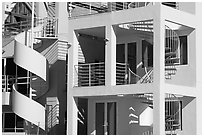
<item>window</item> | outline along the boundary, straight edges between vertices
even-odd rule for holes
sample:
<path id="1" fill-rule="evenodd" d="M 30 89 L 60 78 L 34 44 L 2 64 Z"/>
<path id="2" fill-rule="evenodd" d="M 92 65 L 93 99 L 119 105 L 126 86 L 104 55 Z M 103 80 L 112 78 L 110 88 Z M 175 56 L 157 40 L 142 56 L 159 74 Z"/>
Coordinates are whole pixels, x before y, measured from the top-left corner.
<path id="1" fill-rule="evenodd" d="M 145 40 L 142 40 L 142 59 L 143 67 L 153 67 L 153 45 Z"/>
<path id="2" fill-rule="evenodd" d="M 181 65 L 185 65 L 188 64 L 188 51 L 187 40 L 187 36 L 181 36 L 179 37 L 180 39 L 180 63 Z"/>
<path id="3" fill-rule="evenodd" d="M 2 131 L 5 132 L 24 132 L 24 119 L 18 116 L 13 113 L 3 113 L 3 118 L 2 116 L 3 120 L 2 124 L 3 128 Z"/>
<path id="4" fill-rule="evenodd" d="M 167 131 L 178 130 L 176 129 L 182 130 L 182 101 L 176 100 L 169 100 L 165 102 L 165 130 Z"/>

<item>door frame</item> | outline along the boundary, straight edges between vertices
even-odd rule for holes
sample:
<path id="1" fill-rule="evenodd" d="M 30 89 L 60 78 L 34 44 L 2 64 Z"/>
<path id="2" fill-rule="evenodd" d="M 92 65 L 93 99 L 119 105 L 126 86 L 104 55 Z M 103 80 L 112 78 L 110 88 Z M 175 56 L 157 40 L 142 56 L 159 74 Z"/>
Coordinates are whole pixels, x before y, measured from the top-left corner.
<path id="1" fill-rule="evenodd" d="M 110 99 L 106 100 L 95 100 L 93 101 L 94 107 L 94 112 L 93 110 L 94 114 L 93 117 L 94 115 L 94 121 L 93 119 L 94 123 L 95 134 L 96 136 L 96 103 L 104 103 L 104 110 L 105 108 L 104 113 L 105 113 L 104 116 L 104 123 L 107 122 L 107 103 L 114 102 L 116 103 L 116 126 L 115 124 L 116 128 L 116 134 L 117 136 L 118 122 L 118 101 L 114 99 Z M 105 126 L 104 131 L 104 135 L 107 135 L 107 126 Z"/>

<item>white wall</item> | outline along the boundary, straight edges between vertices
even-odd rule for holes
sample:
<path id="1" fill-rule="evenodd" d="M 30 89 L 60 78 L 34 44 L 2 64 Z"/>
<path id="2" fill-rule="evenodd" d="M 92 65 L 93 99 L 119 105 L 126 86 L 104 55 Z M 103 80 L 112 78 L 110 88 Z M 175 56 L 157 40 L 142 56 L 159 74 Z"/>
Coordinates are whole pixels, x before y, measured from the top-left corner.
<path id="1" fill-rule="evenodd" d="M 88 38 L 80 37 L 79 40 L 79 44 L 83 53 L 83 54 L 85 58 L 85 62 L 88 63 L 94 63 L 96 60 L 100 62 L 105 62 L 105 43 L 103 41 L 99 41 Z"/>
<path id="2" fill-rule="evenodd" d="M 188 64 L 186 65 L 177 66 L 177 68 L 176 75 L 173 75 L 171 80 L 166 80 L 167 83 L 172 84 L 186 86 L 195 87 L 196 85 L 196 57 L 195 36 L 195 30 L 189 34 L 187 38 L 188 38 L 187 42 L 188 48 Z"/>
<path id="3" fill-rule="evenodd" d="M 47 17 L 47 12 L 45 6 L 43 2 L 36 2 L 37 6 L 37 11 L 36 9 L 37 14 L 37 18 L 38 17 L 42 18 Z"/>
<path id="4" fill-rule="evenodd" d="M 187 105 L 182 109 L 182 131 L 179 131 L 178 134 L 181 135 L 196 135 L 196 99 L 191 100 L 193 99 L 192 98 L 186 97 L 185 98 L 183 101 L 183 105 Z"/>
<path id="5" fill-rule="evenodd" d="M 179 5 L 179 10 L 180 10 L 193 14 L 195 14 L 195 2 L 180 2 L 178 3 Z"/>
<path id="6" fill-rule="evenodd" d="M 107 99 L 103 98 L 96 97 L 98 98 L 93 98 L 89 99 L 88 108 L 88 134 L 94 134 L 95 132 L 95 125 L 94 120 L 95 122 L 95 102 L 98 101 L 116 101 L 117 103 L 117 113 L 117 130 L 116 128 L 117 135 L 140 135 L 144 133 L 146 131 L 152 131 L 151 126 L 141 126 L 140 123 L 143 124 L 147 124 L 151 123 L 152 119 L 153 112 L 151 111 L 145 111 L 147 112 L 144 120 L 140 122 L 140 117 L 143 112 L 148 108 L 148 105 L 140 102 L 140 101 L 134 98 L 122 98 L 124 97 L 118 98 L 120 97 L 111 98 L 107 97 Z M 138 118 L 131 116 L 134 115 L 138 116 Z M 137 123 L 135 123 L 131 122 L 134 121 Z M 144 114 L 143 117 L 141 118 L 144 118 Z M 135 121 L 138 121 L 138 124 L 137 122 Z"/>

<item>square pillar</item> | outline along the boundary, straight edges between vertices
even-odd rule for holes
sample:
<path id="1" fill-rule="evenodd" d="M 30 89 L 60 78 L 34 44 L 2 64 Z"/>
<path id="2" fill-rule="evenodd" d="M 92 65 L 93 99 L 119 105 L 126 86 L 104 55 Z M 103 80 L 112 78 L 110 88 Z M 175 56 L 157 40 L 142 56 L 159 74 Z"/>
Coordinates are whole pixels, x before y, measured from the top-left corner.
<path id="1" fill-rule="evenodd" d="M 106 38 L 108 41 L 106 42 L 105 51 L 105 85 L 108 86 L 112 86 L 116 85 L 116 35 L 115 33 L 112 25 L 107 25 L 105 31 L 106 31 L 105 35 L 106 33 Z"/>
<path id="2" fill-rule="evenodd" d="M 77 73 L 75 67 L 75 65 L 78 65 L 78 47 L 79 45 L 78 38 L 77 34 L 78 35 L 73 29 L 69 29 L 69 34 L 68 32 L 69 36 L 70 39 L 68 40 L 71 45 L 71 46 L 68 51 L 68 68 L 67 73 L 68 71 L 68 78 L 67 76 L 69 88 L 73 88 L 75 83 L 74 82 L 76 81 L 73 81 L 78 79 L 76 79 Z"/>
<path id="3" fill-rule="evenodd" d="M 74 30 L 70 28 L 68 31 L 69 36 L 68 38 L 71 45 L 70 49 L 68 51 L 68 68 L 67 73 L 68 71 L 67 80 L 68 80 L 67 87 L 67 134 L 70 135 L 77 135 L 77 122 L 78 112 L 77 105 L 77 101 L 78 100 L 74 99 L 72 92 L 73 94 L 74 81 L 75 75 L 73 74 L 76 74 L 75 69 L 75 65 L 78 65 L 78 42 L 77 35 Z"/>
<path id="4" fill-rule="evenodd" d="M 67 99 L 67 108 L 68 106 L 67 111 L 67 135 L 77 135 L 78 118 L 78 114 L 77 103 L 77 99 L 70 95 L 69 96 Z"/>
<path id="5" fill-rule="evenodd" d="M 163 17 L 162 16 L 161 4 L 160 3 L 156 3 L 155 6 L 155 13 L 153 19 L 154 43 L 154 47 L 153 51 L 154 55 L 153 66 L 153 82 L 154 86 L 153 97 L 153 134 L 156 135 L 165 135 L 165 91 L 163 87 L 164 87 L 165 81 L 165 70 L 164 72 L 165 66 L 165 21 Z"/>
<path id="6" fill-rule="evenodd" d="M 57 26 L 58 24 L 57 28 L 58 27 L 56 31 L 58 32 L 56 32 L 58 35 L 58 39 L 63 41 L 67 41 L 69 36 L 67 32 L 68 30 L 69 24 L 68 26 L 69 21 L 68 16 L 69 16 L 67 10 L 67 2 L 56 2 L 56 10 L 55 8 L 56 15 L 55 13 L 57 20 L 58 18 L 58 22 Z"/>
<path id="7" fill-rule="evenodd" d="M 202 135 L 203 128 L 202 127 L 202 108 L 203 110 L 202 103 L 202 69 L 202 37 L 203 39 L 202 32 L 202 6 L 201 2 L 196 2 L 195 5 L 196 10 L 195 11 L 196 17 L 196 21 L 195 38 L 195 46 L 192 48 L 196 48 L 195 61 L 196 59 L 196 90 L 197 93 L 196 98 L 196 135 Z"/>

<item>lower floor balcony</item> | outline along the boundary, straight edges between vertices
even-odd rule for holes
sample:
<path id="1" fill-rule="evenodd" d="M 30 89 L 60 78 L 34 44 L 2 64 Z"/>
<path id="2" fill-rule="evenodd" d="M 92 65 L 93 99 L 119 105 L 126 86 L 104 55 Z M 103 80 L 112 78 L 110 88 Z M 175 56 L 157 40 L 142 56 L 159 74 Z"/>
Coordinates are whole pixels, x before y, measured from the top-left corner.
<path id="1" fill-rule="evenodd" d="M 76 87 L 91 86 L 101 86 L 105 85 L 105 63 L 103 62 L 99 62 L 101 63 L 88 63 L 76 65 L 75 66 L 74 84 Z M 144 72 L 140 74 L 135 74 L 131 69 L 127 63 L 118 63 L 117 61 L 116 66 L 116 85 L 135 84 L 153 83 L 153 68 L 144 68 Z"/>

